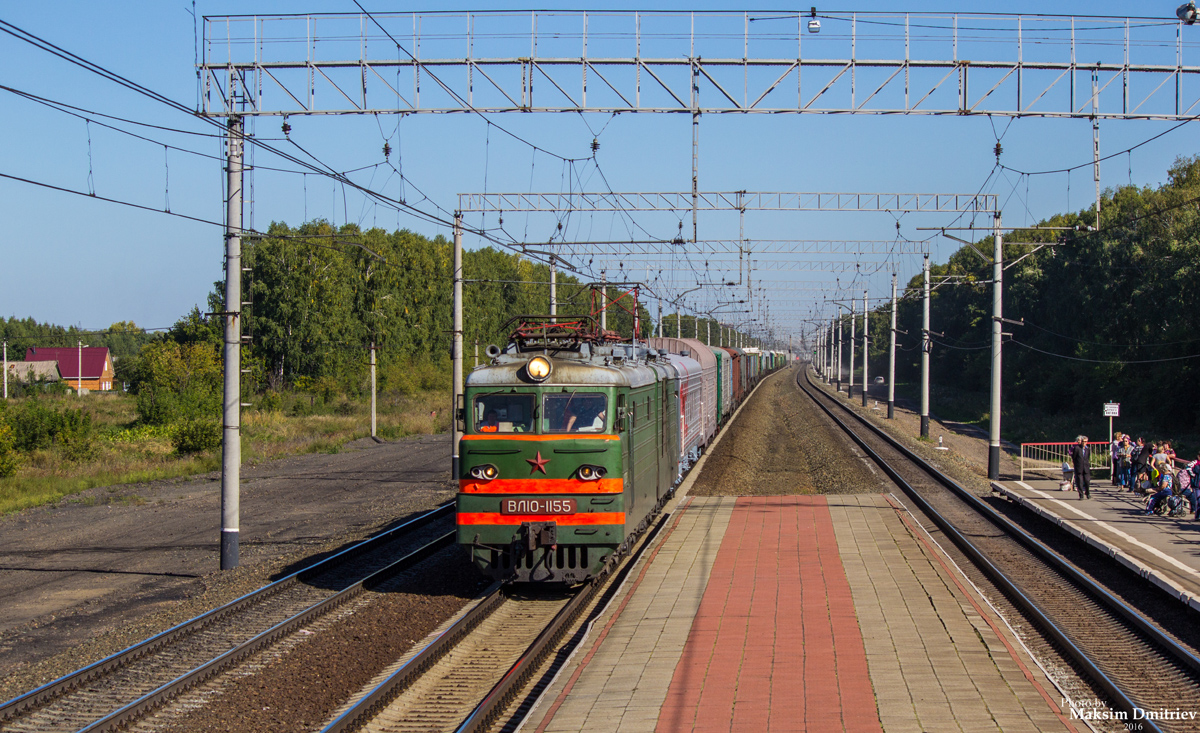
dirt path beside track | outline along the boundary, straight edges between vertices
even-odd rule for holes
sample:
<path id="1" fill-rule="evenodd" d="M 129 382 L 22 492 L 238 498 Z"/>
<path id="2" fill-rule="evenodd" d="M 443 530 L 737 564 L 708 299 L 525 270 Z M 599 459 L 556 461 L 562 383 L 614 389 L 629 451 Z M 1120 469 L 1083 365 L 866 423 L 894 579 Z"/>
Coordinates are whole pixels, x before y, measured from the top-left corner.
<path id="1" fill-rule="evenodd" d="M 393 443 L 354 442 L 338 453 L 300 456 L 243 468 L 241 498 L 241 567 L 231 572 L 219 572 L 220 476 L 94 489 L 50 506 L 0 517 L 0 675 L 0 700 L 5 700 L 237 597 L 304 563 L 453 497 L 454 487 L 449 474 L 449 437 L 420 436 Z"/>

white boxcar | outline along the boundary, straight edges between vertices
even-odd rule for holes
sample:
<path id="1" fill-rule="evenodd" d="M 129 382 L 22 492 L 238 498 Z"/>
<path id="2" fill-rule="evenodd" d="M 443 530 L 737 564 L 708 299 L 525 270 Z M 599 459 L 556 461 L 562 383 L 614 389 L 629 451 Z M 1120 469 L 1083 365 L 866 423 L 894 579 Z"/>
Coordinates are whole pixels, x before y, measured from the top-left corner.
<path id="1" fill-rule="evenodd" d="M 701 369 L 702 385 L 700 406 L 703 423 L 701 445 L 706 446 L 715 435 L 718 421 L 717 411 L 716 358 L 709 347 L 695 339 L 664 338 L 649 338 L 647 342 L 651 348 L 665 350 L 670 354 L 686 356 L 698 362 Z"/>

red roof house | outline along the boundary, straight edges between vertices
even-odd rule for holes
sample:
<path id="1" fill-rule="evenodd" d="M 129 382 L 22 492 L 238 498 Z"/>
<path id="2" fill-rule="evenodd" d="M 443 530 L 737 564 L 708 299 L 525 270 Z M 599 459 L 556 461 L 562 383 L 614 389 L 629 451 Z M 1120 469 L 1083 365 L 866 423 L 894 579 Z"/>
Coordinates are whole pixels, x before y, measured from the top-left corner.
<path id="1" fill-rule="evenodd" d="M 28 349 L 25 358 L 25 362 L 42 361 L 56 361 L 64 384 L 85 389 L 103 391 L 112 390 L 114 373 L 112 360 L 108 347 L 82 347 L 48 348 L 39 347 Z"/>

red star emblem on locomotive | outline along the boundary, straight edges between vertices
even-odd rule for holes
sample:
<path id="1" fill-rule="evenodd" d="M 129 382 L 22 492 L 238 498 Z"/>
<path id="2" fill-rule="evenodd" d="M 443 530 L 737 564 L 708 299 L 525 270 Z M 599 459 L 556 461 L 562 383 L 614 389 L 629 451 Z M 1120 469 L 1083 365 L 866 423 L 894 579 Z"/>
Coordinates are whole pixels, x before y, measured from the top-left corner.
<path id="1" fill-rule="evenodd" d="M 551 458 L 542 458 L 539 450 L 535 459 L 524 459 L 531 464 L 531 474 L 537 471 L 539 471 L 546 475 L 545 465 L 550 462 Z"/>

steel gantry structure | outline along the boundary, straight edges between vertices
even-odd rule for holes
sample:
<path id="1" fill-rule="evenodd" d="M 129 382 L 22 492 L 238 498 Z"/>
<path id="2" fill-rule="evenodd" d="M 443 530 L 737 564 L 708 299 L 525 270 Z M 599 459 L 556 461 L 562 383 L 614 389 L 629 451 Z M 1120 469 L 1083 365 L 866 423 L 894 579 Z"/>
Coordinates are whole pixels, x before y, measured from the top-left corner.
<path id="1" fill-rule="evenodd" d="M 241 303 L 241 235 L 243 118 L 251 116 L 545 112 L 688 114 L 692 124 L 692 192 L 676 195 L 672 210 L 692 210 L 692 242 L 699 241 L 696 211 L 726 205 L 698 191 L 699 123 L 703 114 L 880 114 L 1084 118 L 1093 120 L 1094 164 L 1099 215 L 1099 121 L 1133 119 L 1184 120 L 1200 109 L 1200 66 L 1184 63 L 1196 46 L 1185 39 L 1185 25 L 1176 19 L 1045 15 L 858 12 L 526 11 L 205 16 L 199 68 L 199 115 L 228 118 L 227 191 L 224 430 L 222 496 L 228 510 L 223 521 L 222 568 L 237 565 L 237 483 L 240 381 Z M 461 323 L 455 323 L 455 386 L 461 385 Z M 993 409 L 992 453 L 999 455 L 998 409 Z M 461 296 L 461 257 L 455 262 L 456 296 Z M 621 201 L 619 210 L 644 211 L 635 201 Z M 493 210 L 516 210 L 508 198 Z"/>
<path id="2" fill-rule="evenodd" d="M 983 115 L 1061 117 L 1094 116 L 1099 119 L 1177 119 L 1194 113 L 1200 101 L 1193 83 L 1200 66 L 1185 63 L 1184 25 L 1176 19 L 984 13 L 823 12 L 627 11 L 496 11 L 208 16 L 203 19 L 202 114 L 227 115 L 233 86 L 252 90 L 246 115 L 559 112 L 719 114 L 752 113 Z M 812 19 L 820 20 L 819 33 L 807 32 Z"/>

